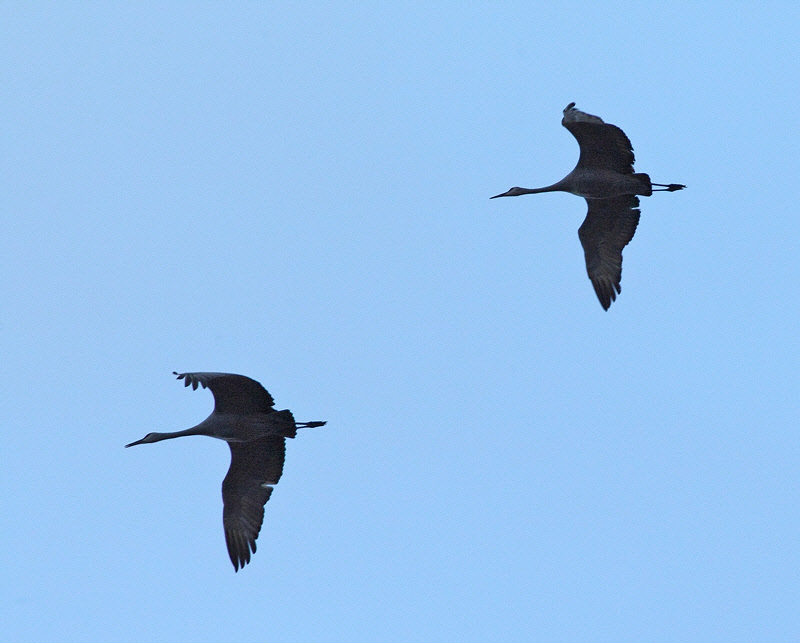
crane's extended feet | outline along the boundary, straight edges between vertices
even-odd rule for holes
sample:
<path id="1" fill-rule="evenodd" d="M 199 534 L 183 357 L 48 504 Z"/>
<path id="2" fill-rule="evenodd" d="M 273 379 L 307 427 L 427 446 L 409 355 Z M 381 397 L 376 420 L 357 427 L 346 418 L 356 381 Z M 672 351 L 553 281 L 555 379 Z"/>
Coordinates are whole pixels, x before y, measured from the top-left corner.
<path id="1" fill-rule="evenodd" d="M 296 423 L 297 428 L 313 428 L 326 425 L 326 421 L 313 421 L 311 422 Z"/>
<path id="2" fill-rule="evenodd" d="M 680 184 L 668 184 L 670 185 L 652 183 L 653 186 L 657 186 L 661 189 L 655 189 L 652 191 L 671 191 L 669 192 L 680 190 L 685 188 L 687 186 Z"/>

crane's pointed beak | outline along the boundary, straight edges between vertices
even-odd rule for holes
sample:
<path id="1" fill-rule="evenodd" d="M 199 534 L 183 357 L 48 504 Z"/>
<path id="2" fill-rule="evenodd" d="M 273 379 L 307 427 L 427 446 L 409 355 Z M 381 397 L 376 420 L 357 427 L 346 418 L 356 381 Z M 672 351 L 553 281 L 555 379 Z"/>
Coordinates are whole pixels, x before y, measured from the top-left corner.
<path id="1" fill-rule="evenodd" d="M 501 197 L 510 196 L 511 196 L 510 191 L 511 193 L 511 190 L 507 191 L 507 192 L 490 197 L 490 199 L 493 199 Z"/>
<path id="2" fill-rule="evenodd" d="M 125 448 L 126 448 L 140 444 L 144 443 L 145 439 L 146 438 L 143 438 L 139 440 L 126 445 L 125 444 Z"/>

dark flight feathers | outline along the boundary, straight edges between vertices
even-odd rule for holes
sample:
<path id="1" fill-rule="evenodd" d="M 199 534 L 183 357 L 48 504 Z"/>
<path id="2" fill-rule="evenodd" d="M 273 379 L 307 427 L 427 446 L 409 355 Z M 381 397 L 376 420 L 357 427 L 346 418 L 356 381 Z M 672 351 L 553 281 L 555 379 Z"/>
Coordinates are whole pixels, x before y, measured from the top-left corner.
<path id="1" fill-rule="evenodd" d="M 223 515 L 223 523 L 227 547 L 230 558 L 236 570 L 250 562 L 251 552 L 256 553 L 256 540 L 260 532 L 264 516 L 264 505 L 269 499 L 273 490 L 272 485 L 277 484 L 282 475 L 285 457 L 285 438 L 277 436 L 268 436 L 247 442 L 230 442 L 231 465 L 222 485 L 222 492 L 224 504 Z"/>
<path id="2" fill-rule="evenodd" d="M 569 121 L 565 118 L 561 122 L 573 135 L 578 141 L 580 148 L 580 157 L 577 165 L 587 169 L 610 170 L 623 174 L 630 174 L 634 172 L 633 167 L 635 159 L 631 142 L 623 131 L 617 126 L 602 122 Z"/>
<path id="3" fill-rule="evenodd" d="M 194 390 L 198 389 L 198 384 L 211 391 L 215 400 L 215 411 L 220 413 L 245 412 L 269 412 L 273 410 L 274 400 L 265 388 L 258 382 L 248 377 L 236 374 L 218 373 L 187 373 L 179 374 L 174 372 L 178 379 L 185 379 L 185 386 L 191 386 Z"/>
<path id="4" fill-rule="evenodd" d="M 638 196 L 625 195 L 617 197 L 604 199 L 586 199 L 588 206 L 588 213 L 578 232 L 585 255 L 587 272 L 601 305 L 606 311 L 621 291 L 622 250 L 632 240 L 638 224 L 640 215 Z"/>

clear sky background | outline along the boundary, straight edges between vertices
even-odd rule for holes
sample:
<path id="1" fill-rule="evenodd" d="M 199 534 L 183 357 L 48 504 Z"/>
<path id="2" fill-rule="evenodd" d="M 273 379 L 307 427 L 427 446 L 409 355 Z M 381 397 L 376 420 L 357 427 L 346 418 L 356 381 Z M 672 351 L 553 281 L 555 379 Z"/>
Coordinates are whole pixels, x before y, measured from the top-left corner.
<path id="1" fill-rule="evenodd" d="M 420 641 L 425 640 L 796 640 L 800 635 L 800 435 L 798 431 L 798 87 L 797 3 L 587 3 L 583 2 L 433 3 L 53 3 L 5 2 L 0 5 L 2 283 L 0 341 L 3 436 L 0 619 L 10 640 Z M 258 380 L 300 420 L 329 420 L 289 442 L 284 476 L 270 500 L 253 562 L 235 575 L 225 549 L 220 488 L 230 457 L 223 442 L 199 437 L 123 449 L 150 431 L 178 431 L 202 421 L 214 406 L 210 392 L 185 390 L 172 370 L 241 372 Z M 584 200 L 562 193 L 489 201 L 512 186 L 547 186 L 573 169 L 579 148 L 559 120 L 568 102 L 623 128 L 635 146 L 638 170 L 688 189 L 643 199 L 640 227 L 625 254 L 621 297 L 604 313 L 587 278 L 577 230 L 586 213 Z"/>

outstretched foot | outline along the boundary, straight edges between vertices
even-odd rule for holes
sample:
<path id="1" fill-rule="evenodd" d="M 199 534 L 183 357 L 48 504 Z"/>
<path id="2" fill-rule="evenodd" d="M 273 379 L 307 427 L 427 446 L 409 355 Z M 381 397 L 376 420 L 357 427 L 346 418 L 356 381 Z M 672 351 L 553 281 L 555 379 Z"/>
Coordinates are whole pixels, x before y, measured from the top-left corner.
<path id="1" fill-rule="evenodd" d="M 669 192 L 680 190 L 685 188 L 687 186 L 680 184 L 668 184 L 670 185 L 652 183 L 653 186 L 659 186 L 660 189 L 656 189 L 652 191 L 671 191 Z"/>

